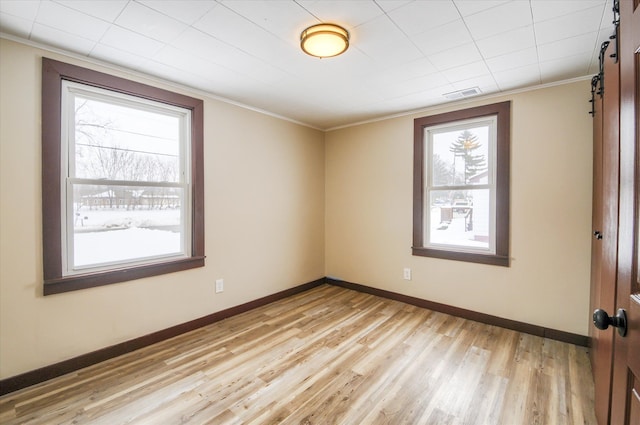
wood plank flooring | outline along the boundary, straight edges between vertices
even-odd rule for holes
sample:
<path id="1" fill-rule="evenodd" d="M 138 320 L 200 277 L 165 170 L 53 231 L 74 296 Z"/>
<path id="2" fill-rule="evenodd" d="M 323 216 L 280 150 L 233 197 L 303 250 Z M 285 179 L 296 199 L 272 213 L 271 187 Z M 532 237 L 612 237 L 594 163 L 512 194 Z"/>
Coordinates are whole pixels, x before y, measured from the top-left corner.
<path id="1" fill-rule="evenodd" d="M 593 408 L 593 384 L 587 352 L 585 348 L 474 322 L 339 287 L 325 285 L 137 351 L 0 398 L 0 424 L 8 424 L 358 424 L 517 425 L 596 424 Z"/>

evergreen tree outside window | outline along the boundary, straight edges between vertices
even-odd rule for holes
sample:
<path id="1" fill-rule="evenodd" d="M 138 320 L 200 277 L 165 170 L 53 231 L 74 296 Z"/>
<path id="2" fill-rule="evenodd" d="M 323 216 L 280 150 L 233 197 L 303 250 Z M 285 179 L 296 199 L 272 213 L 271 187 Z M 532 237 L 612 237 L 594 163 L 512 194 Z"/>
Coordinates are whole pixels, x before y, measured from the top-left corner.
<path id="1" fill-rule="evenodd" d="M 449 150 L 454 154 L 454 161 L 456 157 L 461 157 L 464 164 L 464 183 L 469 184 L 469 178 L 478 174 L 478 173 L 487 169 L 486 156 L 485 154 L 475 154 L 473 152 L 482 147 L 481 143 L 478 138 L 478 136 L 468 130 L 463 130 L 458 136 L 456 140 L 452 142 Z"/>
<path id="2" fill-rule="evenodd" d="M 416 119 L 414 125 L 414 231 L 413 255 L 418 255 L 508 266 L 509 190 L 509 102 Z"/>

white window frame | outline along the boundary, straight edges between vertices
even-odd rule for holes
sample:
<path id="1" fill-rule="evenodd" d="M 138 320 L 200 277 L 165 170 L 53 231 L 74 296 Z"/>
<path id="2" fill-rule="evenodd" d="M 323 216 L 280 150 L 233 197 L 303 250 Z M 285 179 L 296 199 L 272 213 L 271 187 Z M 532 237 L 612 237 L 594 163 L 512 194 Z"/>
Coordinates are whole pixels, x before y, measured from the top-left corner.
<path id="1" fill-rule="evenodd" d="M 191 196 L 191 134 L 190 130 L 191 110 L 121 93 L 70 81 L 62 81 L 61 128 L 61 199 L 62 253 L 63 277 L 110 270 L 139 265 L 159 263 L 169 260 L 187 258 L 191 256 L 192 201 Z M 180 205 L 180 251 L 174 254 L 135 258 L 127 260 L 80 266 L 74 265 L 74 225 L 73 186 L 77 184 L 87 184 L 117 186 L 158 187 L 180 188 L 183 195 Z M 79 178 L 75 176 L 75 100 L 77 96 L 150 112 L 178 117 L 180 126 L 179 135 L 179 182 L 158 182 Z"/>
<path id="2" fill-rule="evenodd" d="M 497 115 L 430 126 L 424 128 L 424 151 L 425 155 L 424 162 L 425 166 L 424 181 L 424 204 L 423 208 L 424 214 L 423 223 L 425 247 L 433 249 L 462 252 L 490 254 L 494 255 L 496 250 L 496 177 L 497 123 Z M 432 191 L 444 191 L 449 190 L 454 191 L 477 190 L 479 189 L 488 189 L 490 194 L 489 211 L 489 233 L 488 248 L 461 245 L 437 243 L 431 242 L 431 207 L 430 203 Z M 443 185 L 434 185 L 432 169 L 434 156 L 433 151 L 433 135 L 440 133 L 461 131 L 484 126 L 489 127 L 488 154 L 487 162 L 488 170 L 488 184 Z"/>

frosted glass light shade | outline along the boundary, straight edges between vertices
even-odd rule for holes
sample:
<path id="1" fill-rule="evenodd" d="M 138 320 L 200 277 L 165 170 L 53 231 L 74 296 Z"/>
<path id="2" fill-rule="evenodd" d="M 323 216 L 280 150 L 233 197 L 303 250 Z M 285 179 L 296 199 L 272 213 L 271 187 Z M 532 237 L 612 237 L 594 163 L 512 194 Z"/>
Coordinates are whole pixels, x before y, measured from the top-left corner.
<path id="1" fill-rule="evenodd" d="M 337 25 L 331 24 L 318 24 L 305 29 L 301 34 L 300 40 L 302 50 L 306 53 L 312 56 L 323 58 L 336 56 L 346 51 L 349 45 L 349 34 L 347 30 Z"/>

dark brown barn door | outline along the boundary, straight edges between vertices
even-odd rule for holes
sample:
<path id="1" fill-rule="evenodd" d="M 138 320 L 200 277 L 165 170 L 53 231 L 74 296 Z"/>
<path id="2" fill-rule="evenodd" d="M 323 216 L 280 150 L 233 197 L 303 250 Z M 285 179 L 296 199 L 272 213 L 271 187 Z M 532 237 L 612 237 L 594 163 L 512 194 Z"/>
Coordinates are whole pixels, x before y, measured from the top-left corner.
<path id="1" fill-rule="evenodd" d="M 619 224 L 616 308 L 626 311 L 627 333 L 623 336 L 616 332 L 614 336 L 613 376 L 612 385 L 611 424 L 640 425 L 640 273 L 638 265 L 640 261 L 640 205 L 640 134 L 640 96 L 638 92 L 640 88 L 640 9 L 637 0 L 620 0 L 620 157 Z"/>
<path id="2" fill-rule="evenodd" d="M 616 46 L 615 41 L 603 44 L 600 56 L 602 72 L 592 80 L 594 133 L 592 256 L 591 283 L 591 310 L 600 309 L 610 312 L 615 310 L 618 221 L 619 132 L 619 68 L 615 52 Z M 602 389 L 595 392 L 595 410 L 599 424 L 607 424 L 610 416 L 612 367 L 613 355 L 613 332 L 609 329 L 603 330 L 593 327 L 591 331 L 592 348 L 590 353 L 596 387 Z"/>
<path id="3" fill-rule="evenodd" d="M 619 0 L 620 24 L 617 36 L 601 54 L 602 71 L 594 100 L 594 188 L 591 298 L 594 309 L 600 309 L 594 316 L 594 322 L 599 329 L 592 329 L 592 360 L 595 384 L 595 407 L 599 425 L 640 425 L 640 156 L 640 15 L 639 0 Z M 603 91 L 602 99 L 596 95 Z"/>

